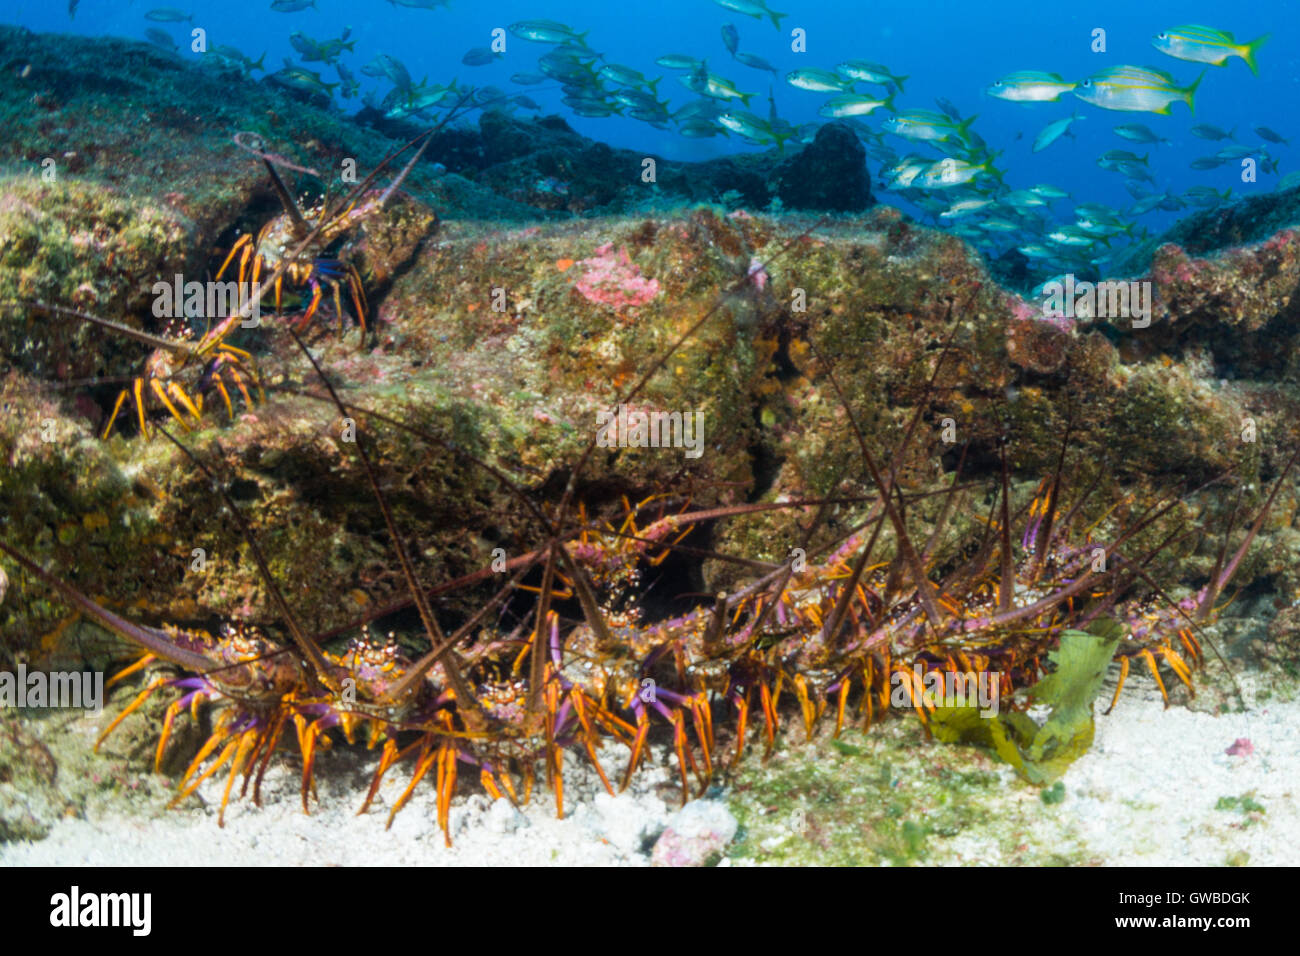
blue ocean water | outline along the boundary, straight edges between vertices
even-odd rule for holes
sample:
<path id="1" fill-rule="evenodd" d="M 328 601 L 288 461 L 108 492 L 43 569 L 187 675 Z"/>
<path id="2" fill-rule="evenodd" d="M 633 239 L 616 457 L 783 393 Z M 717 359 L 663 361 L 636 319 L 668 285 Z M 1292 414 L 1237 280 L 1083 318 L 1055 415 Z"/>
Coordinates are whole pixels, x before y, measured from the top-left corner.
<path id="1" fill-rule="evenodd" d="M 79 0 L 72 18 L 66 0 L 10 0 L 0 5 L 3 20 L 37 30 L 142 38 L 147 27 L 174 36 L 186 58 L 193 26 L 206 29 L 206 43 L 232 45 L 273 70 L 301 59 L 288 38 L 296 30 L 323 42 L 349 29 L 355 48 L 340 57 L 375 103 L 392 85 L 360 70 L 380 52 L 402 60 L 416 82 L 489 85 L 530 96 L 546 113 L 558 112 L 582 134 L 619 146 L 676 159 L 704 159 L 772 145 L 748 145 L 736 135 L 687 139 L 671 121 L 657 126 L 622 115 L 594 118 L 574 115 L 554 82 L 527 87 L 510 83 L 512 74 L 533 71 L 550 46 L 521 39 L 507 31 L 517 21 L 546 17 L 572 27 L 606 63 L 623 64 L 660 81 L 655 92 L 670 113 L 700 97 L 681 80 L 692 74 L 657 67 L 655 59 L 667 53 L 690 54 L 752 96 L 747 108 L 758 117 L 798 124 L 826 122 L 817 112 L 831 94 L 796 89 L 786 81 L 788 71 L 810 68 L 832 69 L 847 58 L 875 61 L 908 78 L 893 107 L 934 110 L 940 96 L 973 124 L 1011 190 L 1047 183 L 1069 193 L 1042 212 L 1050 223 L 1070 223 L 1078 203 L 1100 203 L 1126 213 L 1136 202 L 1121 173 L 1099 169 L 1096 158 L 1109 149 L 1127 149 L 1147 159 L 1152 181 L 1140 185 L 1145 194 L 1180 197 L 1191 187 L 1210 187 L 1235 197 L 1274 190 L 1284 174 L 1299 168 L 1300 2 L 1285 0 L 1247 4 L 1162 0 L 1045 4 L 1023 0 L 981 3 L 923 0 L 906 4 L 863 3 L 858 0 L 775 0 L 768 6 L 784 14 L 780 27 L 709 0 L 657 0 L 649 4 L 600 0 L 454 0 L 436 9 L 414 8 L 380 0 L 320 0 L 296 13 L 272 10 L 270 0 L 182 0 L 174 5 L 193 22 L 154 22 L 146 17 L 156 0 Z M 1056 72 L 1071 82 L 1120 64 L 1158 67 L 1184 87 L 1205 71 L 1193 113 L 1180 101 L 1169 115 L 1101 110 L 1066 92 L 1058 102 L 1023 104 L 994 99 L 984 92 L 991 82 L 1018 69 Z M 1151 46 L 1153 35 L 1182 24 L 1202 24 L 1232 32 L 1240 43 L 1271 33 L 1259 56 L 1258 76 L 1239 57 L 1215 67 L 1168 57 Z M 879 156 L 918 154 L 937 160 L 940 154 L 880 130 L 889 113 L 882 109 L 861 121 Z M 880 158 L 868 159 L 877 198 L 932 221 L 945 196 L 932 197 L 928 216 L 914 203 L 925 194 L 882 189 Z M 1236 143 L 1255 151 L 1256 182 L 1243 182 L 1240 158 L 1206 170 L 1189 169 L 1190 162 Z M 1068 137 L 1035 154 L 1031 144 L 1045 125 L 1076 112 L 1082 117 Z M 724 24 L 736 26 L 740 51 L 758 55 L 776 67 L 776 75 L 735 62 L 721 39 Z M 1125 219 L 1157 234 L 1196 207 L 1151 210 Z M 505 53 L 483 67 L 462 64 L 466 50 L 490 45 L 496 28 L 507 30 Z M 1115 125 L 1142 122 L 1169 144 L 1132 144 L 1113 133 Z M 1191 133 L 1198 122 L 1232 131 L 1236 139 L 1214 143 Z M 1262 124 L 1294 143 L 1269 143 L 1252 130 Z M 306 63 L 330 83 L 338 80 L 331 65 Z M 355 97 L 338 105 L 352 111 L 361 104 Z M 1097 30 L 1104 31 L 1104 52 L 1097 50 Z M 858 93 L 882 91 L 859 83 Z M 806 49 L 795 52 L 797 30 Z"/>

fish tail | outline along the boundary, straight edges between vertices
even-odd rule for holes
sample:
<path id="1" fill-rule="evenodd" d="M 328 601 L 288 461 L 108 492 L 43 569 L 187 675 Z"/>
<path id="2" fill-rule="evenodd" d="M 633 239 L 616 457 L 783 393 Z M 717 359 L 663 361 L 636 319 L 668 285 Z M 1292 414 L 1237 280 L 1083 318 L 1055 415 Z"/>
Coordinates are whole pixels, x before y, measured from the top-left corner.
<path id="1" fill-rule="evenodd" d="M 967 141 L 970 127 L 978 117 L 978 114 L 972 116 L 965 120 L 957 124 L 956 129 L 959 138 L 963 141 Z"/>
<path id="2" fill-rule="evenodd" d="M 255 61 L 251 61 L 249 67 L 251 73 L 251 69 L 258 69 L 265 72 L 264 61 L 266 53 L 265 52 Z"/>
<path id="3" fill-rule="evenodd" d="M 1258 70 L 1256 58 L 1256 54 L 1259 48 L 1263 46 L 1270 38 L 1272 34 L 1266 34 L 1243 46 L 1241 55 L 1243 59 L 1255 75 L 1258 75 Z"/>
<path id="4" fill-rule="evenodd" d="M 897 88 L 897 92 L 901 93 L 904 92 L 903 85 L 904 81 L 910 78 L 910 76 L 894 76 L 892 79 L 894 84 Z"/>
<path id="5" fill-rule="evenodd" d="M 767 12 L 773 23 L 775 28 L 779 31 L 781 28 L 781 20 L 787 17 L 790 14 L 777 12 L 769 9 Z"/>
<path id="6" fill-rule="evenodd" d="M 1193 116 L 1195 112 L 1194 99 L 1197 89 L 1203 80 L 1207 71 L 1203 70 L 1196 80 L 1184 91 L 1185 95 L 1185 99 Z"/>
<path id="7" fill-rule="evenodd" d="M 756 94 L 752 93 L 740 93 L 739 96 L 746 107 L 748 107 L 751 99 Z"/>

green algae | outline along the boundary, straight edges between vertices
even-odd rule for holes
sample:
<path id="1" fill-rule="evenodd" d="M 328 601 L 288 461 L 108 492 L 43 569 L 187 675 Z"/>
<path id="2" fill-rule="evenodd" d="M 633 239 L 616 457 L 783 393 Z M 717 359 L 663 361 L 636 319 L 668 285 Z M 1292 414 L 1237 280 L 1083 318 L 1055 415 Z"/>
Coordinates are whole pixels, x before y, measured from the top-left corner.
<path id="1" fill-rule="evenodd" d="M 1254 791 L 1238 796 L 1224 796 L 1219 798 L 1215 804 L 1214 809 L 1218 811 L 1227 811 L 1238 812 L 1246 818 L 1242 825 L 1248 825 L 1253 822 L 1258 822 L 1258 818 L 1266 812 L 1266 808 L 1255 799 Z"/>
<path id="2" fill-rule="evenodd" d="M 1035 705 L 1050 709 L 1046 719 L 1040 723 L 1022 711 L 1008 710 L 992 715 L 983 714 L 977 707 L 936 707 L 930 722 L 931 731 L 939 742 L 971 744 L 991 749 L 1027 781 L 1040 787 L 1054 783 L 1072 763 L 1089 750 L 1094 734 L 1093 703 L 1099 693 L 1123 631 L 1111 622 L 1110 635 L 1104 637 L 1077 630 L 1063 631 L 1058 648 L 1049 654 L 1051 672 L 1023 693 Z"/>
<path id="3" fill-rule="evenodd" d="M 782 747 L 769 762 L 742 766 L 728 793 L 728 803 L 742 827 L 727 855 L 733 862 L 772 865 L 891 865 L 1001 863 L 1068 865 L 1087 861 L 1066 826 L 1061 839 L 1048 846 L 1036 836 L 1043 814 L 1056 811 L 1035 799 L 1030 804 L 1022 798 L 1027 789 L 981 752 L 928 741 L 918 720 L 903 718 L 872 727 L 867 733 L 848 728 L 834 744 L 821 741 Z"/>

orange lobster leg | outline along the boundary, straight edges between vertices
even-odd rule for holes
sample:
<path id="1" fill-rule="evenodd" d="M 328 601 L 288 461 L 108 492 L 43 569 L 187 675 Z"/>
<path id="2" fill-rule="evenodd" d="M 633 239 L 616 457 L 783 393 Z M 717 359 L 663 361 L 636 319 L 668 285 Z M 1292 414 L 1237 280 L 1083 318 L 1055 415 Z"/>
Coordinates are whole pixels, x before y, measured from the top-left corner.
<path id="1" fill-rule="evenodd" d="M 1153 653 L 1148 649 L 1143 649 L 1139 654 L 1145 659 L 1152 674 L 1162 694 L 1166 708 L 1170 707 L 1170 703 L 1167 691 L 1163 681 L 1159 675 L 1157 663 Z"/>
<path id="2" fill-rule="evenodd" d="M 167 678 L 158 674 L 140 693 L 109 725 L 100 735 L 93 748 L 97 752 L 99 747 L 102 743 L 123 720 L 145 703 L 149 697 L 167 682 Z"/>
<path id="3" fill-rule="evenodd" d="M 738 713 L 735 737 L 735 750 L 730 765 L 733 768 L 737 766 L 742 757 L 744 749 L 745 735 L 747 729 L 749 709 L 748 691 L 746 691 L 736 699 L 736 704 Z"/>
<path id="4" fill-rule="evenodd" d="M 1107 715 L 1110 714 L 1119 699 L 1131 666 L 1129 657 L 1125 656 L 1120 659 L 1121 668 L 1117 686 L 1111 704 L 1103 713 Z"/>
<path id="5" fill-rule="evenodd" d="M 425 738 L 425 749 L 420 758 L 412 778 L 392 809 L 386 823 L 386 829 L 390 828 L 396 815 L 405 805 L 409 800 L 416 786 L 434 764 L 441 752 L 441 747 L 435 748 L 431 739 Z"/>
<path id="6" fill-rule="evenodd" d="M 129 393 L 125 388 L 119 394 L 112 412 L 104 429 L 101 435 L 101 440 L 107 440 L 118 415 Z"/>

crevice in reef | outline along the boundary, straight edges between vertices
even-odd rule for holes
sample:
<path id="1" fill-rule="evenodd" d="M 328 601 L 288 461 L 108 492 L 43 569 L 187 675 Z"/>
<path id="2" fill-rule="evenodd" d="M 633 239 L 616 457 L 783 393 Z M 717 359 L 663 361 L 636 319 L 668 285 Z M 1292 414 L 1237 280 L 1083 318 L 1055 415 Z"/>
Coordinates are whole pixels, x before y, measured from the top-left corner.
<path id="1" fill-rule="evenodd" d="M 1296 354 L 1300 346 L 1300 290 L 1298 286 L 1285 307 L 1271 316 L 1261 325 L 1248 331 L 1223 319 L 1225 305 L 1207 305 L 1179 314 L 1176 322 L 1155 321 L 1146 329 L 1132 329 L 1123 324 L 1099 323 L 1093 326 L 1115 345 L 1124 361 L 1131 364 L 1142 364 L 1163 355 L 1181 363 L 1194 359 L 1199 354 L 1206 356 L 1215 379 L 1275 383 L 1290 380 L 1297 373 Z"/>

